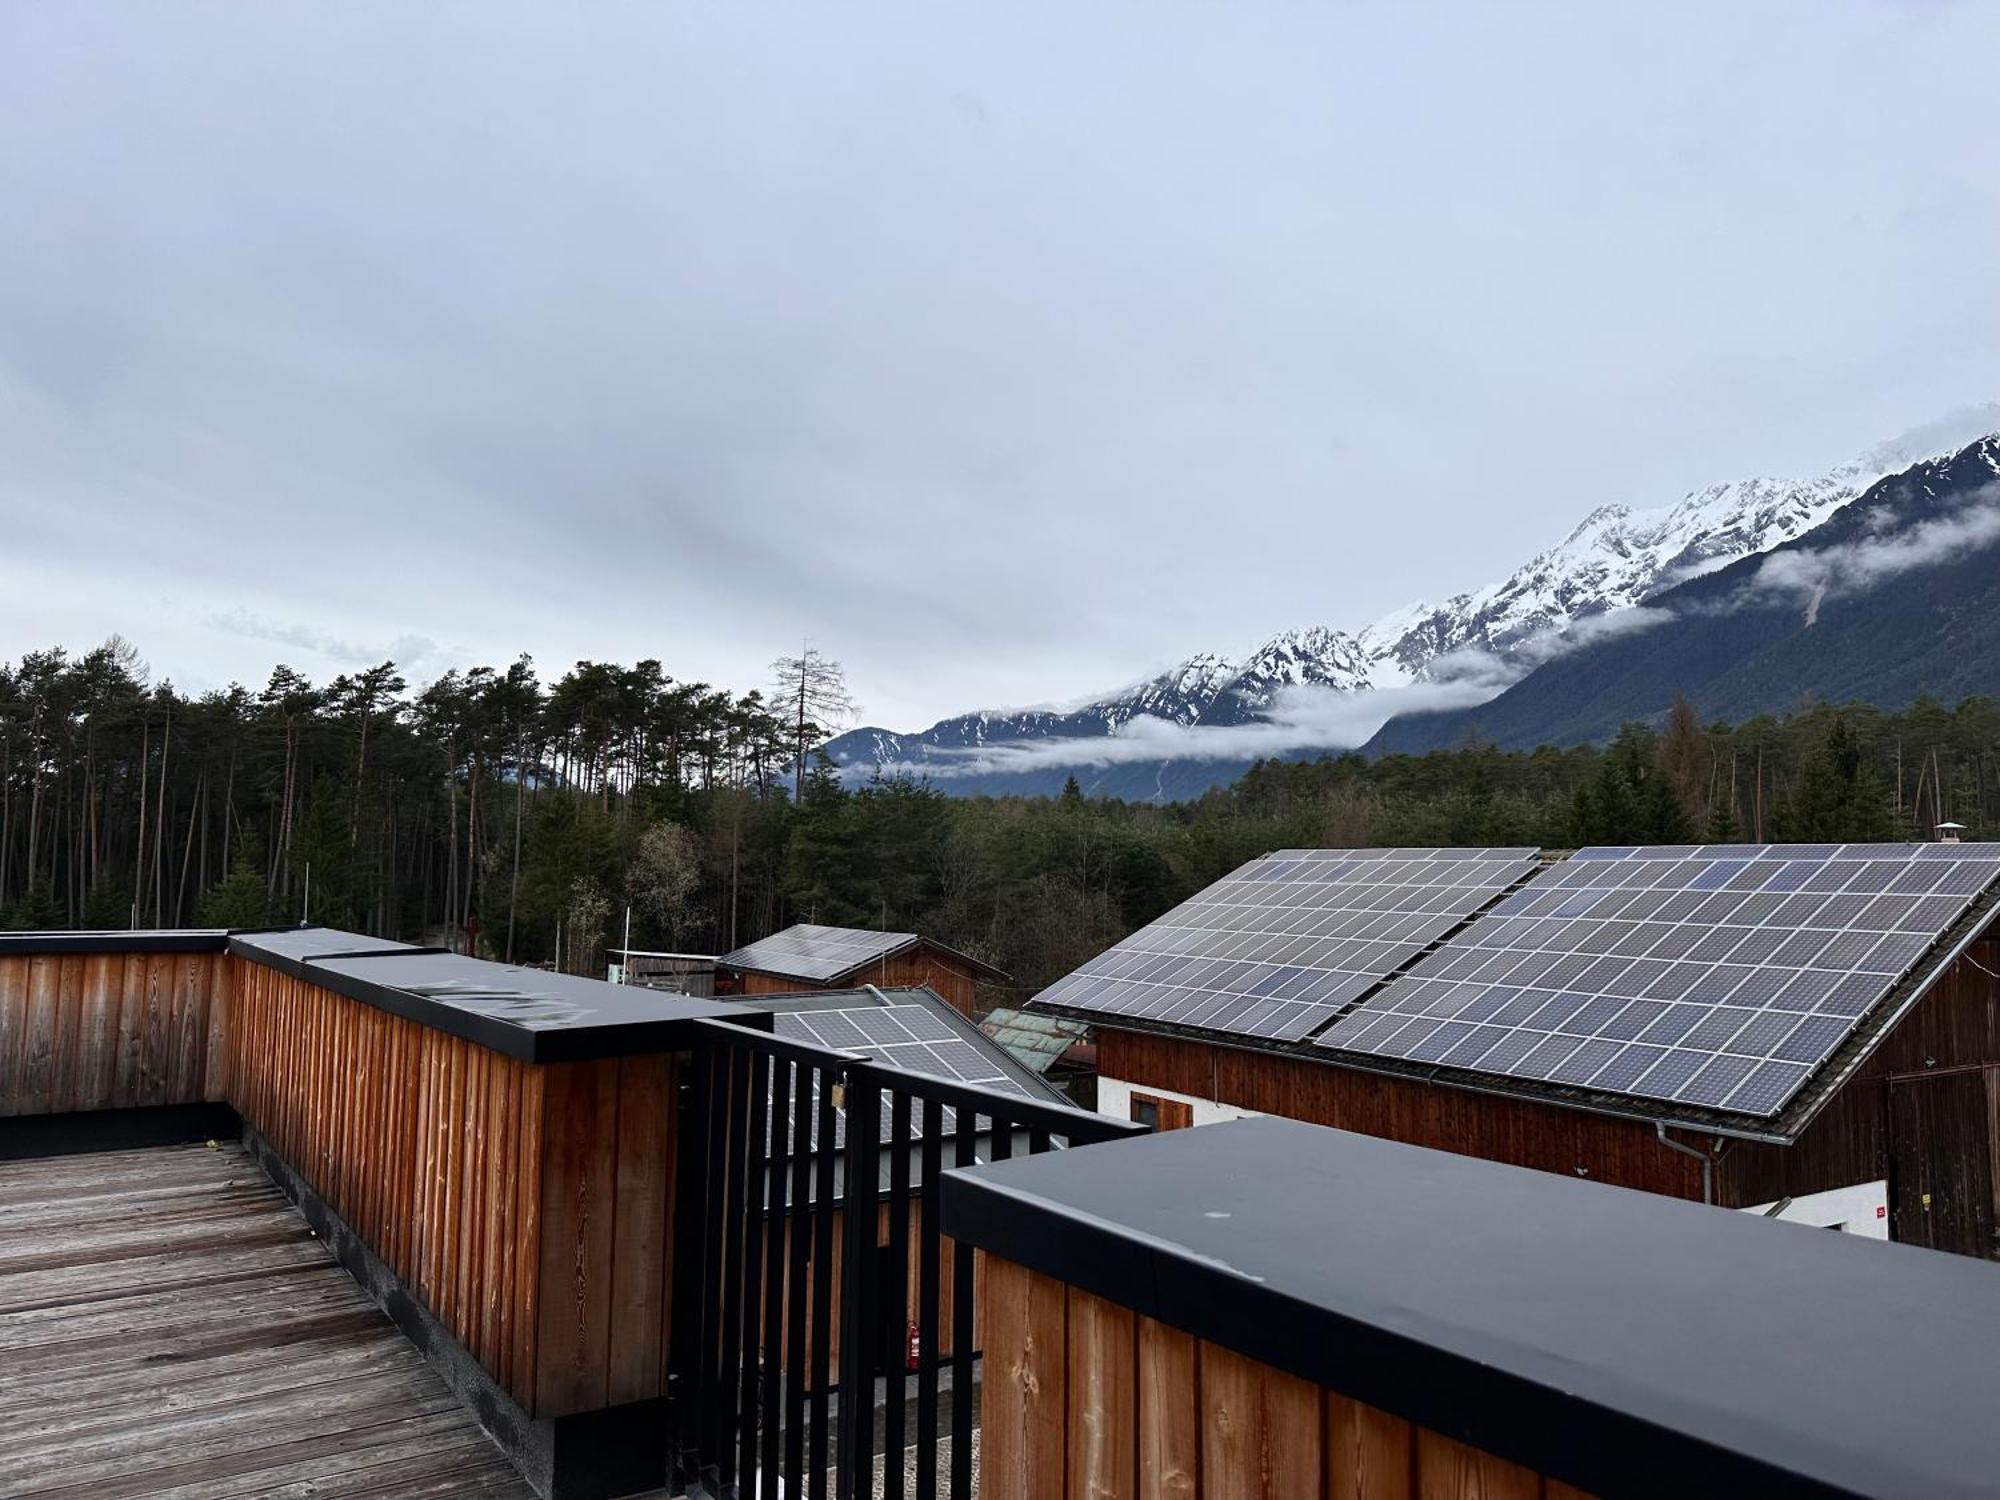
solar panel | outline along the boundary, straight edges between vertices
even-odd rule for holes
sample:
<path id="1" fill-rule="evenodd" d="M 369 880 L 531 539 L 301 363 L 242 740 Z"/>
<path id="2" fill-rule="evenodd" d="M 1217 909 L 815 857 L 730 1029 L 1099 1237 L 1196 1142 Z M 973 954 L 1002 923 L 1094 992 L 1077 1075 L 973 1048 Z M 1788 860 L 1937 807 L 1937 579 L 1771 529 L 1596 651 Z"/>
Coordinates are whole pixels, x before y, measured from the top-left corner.
<path id="1" fill-rule="evenodd" d="M 1250 862 L 1043 991 L 1036 1001 L 1087 1012 L 1134 1017 L 1228 1034 L 1287 1040 L 1302 1039 L 1535 868 L 1536 849 L 1406 849 L 1282 850 Z"/>
<path id="2" fill-rule="evenodd" d="M 739 948 L 717 959 L 718 966 L 762 971 L 828 982 L 916 941 L 915 934 L 798 924 Z"/>
<path id="3" fill-rule="evenodd" d="M 2000 845 L 1877 844 L 1588 848 L 1543 873 L 1315 1039 L 1333 1049 L 1763 1116 L 1778 1112 L 2000 873 Z"/>
<path id="4" fill-rule="evenodd" d="M 938 1077 L 993 1091 L 1027 1097 L 1039 1097 L 1010 1073 L 995 1047 L 970 1040 L 923 1004 L 776 1011 L 772 1019 L 776 1035 L 816 1045 L 862 1051 L 883 1065 L 904 1071 Z M 912 1100 L 912 1136 L 921 1137 L 930 1106 L 928 1101 Z M 956 1110 L 940 1106 L 940 1133 L 948 1136 L 956 1129 Z M 803 1112 L 804 1137 L 811 1139 L 816 1132 L 816 1080 L 813 1109 Z M 844 1111 L 836 1113 L 836 1146 L 845 1145 Z M 890 1126 L 891 1103 L 885 1096 L 881 1102 L 884 1137 Z M 778 1148 L 784 1145 L 781 1127 Z"/>

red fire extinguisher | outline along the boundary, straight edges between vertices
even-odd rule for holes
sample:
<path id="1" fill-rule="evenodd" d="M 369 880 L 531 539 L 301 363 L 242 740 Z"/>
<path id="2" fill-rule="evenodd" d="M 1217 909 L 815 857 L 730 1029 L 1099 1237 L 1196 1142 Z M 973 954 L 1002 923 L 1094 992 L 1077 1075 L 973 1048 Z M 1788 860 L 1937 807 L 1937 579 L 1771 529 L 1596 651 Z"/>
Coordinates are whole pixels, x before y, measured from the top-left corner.
<path id="1" fill-rule="evenodd" d="M 921 1365 L 921 1341 L 918 1325 L 911 1321 L 908 1325 L 907 1341 L 906 1370 L 917 1371 Z"/>

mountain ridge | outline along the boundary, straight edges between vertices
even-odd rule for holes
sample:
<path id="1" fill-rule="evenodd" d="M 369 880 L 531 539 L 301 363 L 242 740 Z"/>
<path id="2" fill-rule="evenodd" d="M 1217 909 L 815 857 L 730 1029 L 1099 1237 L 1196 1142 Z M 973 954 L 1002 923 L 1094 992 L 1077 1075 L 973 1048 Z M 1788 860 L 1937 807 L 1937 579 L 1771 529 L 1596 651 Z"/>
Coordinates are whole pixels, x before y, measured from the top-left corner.
<path id="1" fill-rule="evenodd" d="M 1448 713 L 1405 715 L 1388 721 L 1362 749 L 1365 754 L 1420 753 L 1475 737 L 1509 750 L 1601 740 L 1630 719 L 1655 717 L 1673 694 L 1684 694 L 1704 716 L 1739 718 L 1781 707 L 1800 697 L 1901 709 L 1923 694 L 1945 699 L 2000 692 L 2000 576 L 1990 552 L 2000 541 L 2000 436 L 1988 436 L 1948 457 L 1921 462 L 1876 484 L 1814 531 L 1665 591 L 1649 601 L 1634 629 L 1556 656 L 1485 704 Z"/>
<path id="2" fill-rule="evenodd" d="M 1490 697 L 1537 668 L 1539 653 L 1593 619 L 1610 619 L 1682 584 L 1803 537 L 1890 474 L 2000 429 L 2000 404 L 1964 408 L 1808 479 L 1749 478 L 1703 486 L 1664 506 L 1643 508 L 1614 503 L 1595 507 L 1562 538 L 1492 585 L 1390 612 L 1356 631 L 1315 624 L 1278 633 L 1244 656 L 1200 652 L 1150 678 L 1074 708 L 964 713 L 909 734 L 867 725 L 832 739 L 825 750 L 849 776 L 901 770 L 933 775 L 944 788 L 961 793 L 1050 792 L 1073 772 L 1088 792 L 1167 800 L 1231 781 L 1258 756 L 1221 749 L 1134 759 L 1088 743 L 1168 727 L 1192 731 L 1232 729 L 1269 722 L 1296 689 L 1322 689 L 1356 700 L 1385 689 L 1431 690 L 1476 680 L 1490 683 Z M 1054 742 L 1077 742 L 1068 761 L 1051 752 Z"/>

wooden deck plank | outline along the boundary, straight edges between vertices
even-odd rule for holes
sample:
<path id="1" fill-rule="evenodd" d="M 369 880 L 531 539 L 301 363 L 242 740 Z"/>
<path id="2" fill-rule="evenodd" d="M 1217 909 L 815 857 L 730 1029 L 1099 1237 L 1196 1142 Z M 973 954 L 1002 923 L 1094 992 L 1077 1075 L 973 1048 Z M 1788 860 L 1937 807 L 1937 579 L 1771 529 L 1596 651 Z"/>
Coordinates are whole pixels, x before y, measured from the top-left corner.
<path id="1" fill-rule="evenodd" d="M 487 1496 L 526 1500 L 533 1494 L 416 1352 L 336 1264 L 241 1149 L 232 1143 L 0 1164 L 0 1451 L 0 1498 L 117 1500 L 120 1496 Z"/>
<path id="2" fill-rule="evenodd" d="M 397 1332 L 369 1327 L 364 1333 L 352 1327 L 353 1312 L 344 1312 L 293 1326 L 293 1341 L 278 1348 L 242 1342 L 173 1368 L 171 1385 L 163 1385 L 162 1355 L 122 1360 L 101 1373 L 93 1365 L 80 1368 L 72 1354 L 66 1366 L 47 1360 L 18 1375 L 18 1400 L 14 1393 L 16 1378 L 10 1370 L 9 1397 L 0 1410 L 0 1446 L 10 1432 L 38 1430 L 48 1407 L 60 1407 L 66 1417 L 96 1410 L 111 1411 L 138 1391 L 157 1404 L 180 1406 L 196 1405 L 211 1390 L 247 1372 L 265 1377 L 273 1387 L 289 1388 L 328 1371 L 360 1366 L 392 1354 Z"/>
<path id="3" fill-rule="evenodd" d="M 207 1480 L 158 1492 L 156 1500 L 312 1500 L 322 1497 L 429 1496 L 514 1495 L 519 1481 L 513 1470 L 483 1441 L 456 1444 L 425 1436 L 398 1444 L 321 1457 L 296 1466 L 265 1469 L 239 1480 Z"/>
<path id="4" fill-rule="evenodd" d="M 61 1380 L 81 1370 L 92 1380 L 105 1381 L 126 1368 L 150 1369 L 157 1380 L 162 1366 L 171 1365 L 183 1370 L 226 1358 L 242 1346 L 261 1349 L 267 1359 L 274 1360 L 302 1346 L 323 1345 L 339 1338 L 337 1320 L 360 1315 L 336 1287 L 321 1296 L 310 1282 L 284 1293 L 289 1305 L 281 1318 L 266 1306 L 273 1296 L 266 1283 L 257 1283 L 250 1298 L 236 1299 L 207 1316 L 182 1318 L 155 1326 L 150 1320 L 132 1322 L 129 1327 L 104 1326 L 72 1336 L 56 1338 L 43 1329 L 42 1341 L 10 1350 L 6 1392 L 0 1394 L 0 1413 L 12 1407 L 17 1384 L 30 1380 Z"/>

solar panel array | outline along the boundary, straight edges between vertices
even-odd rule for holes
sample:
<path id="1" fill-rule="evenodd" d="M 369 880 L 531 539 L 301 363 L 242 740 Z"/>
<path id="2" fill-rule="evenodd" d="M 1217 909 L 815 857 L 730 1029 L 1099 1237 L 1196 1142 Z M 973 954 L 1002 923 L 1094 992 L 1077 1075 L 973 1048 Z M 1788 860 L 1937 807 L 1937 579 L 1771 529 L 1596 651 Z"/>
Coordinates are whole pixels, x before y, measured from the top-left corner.
<path id="1" fill-rule="evenodd" d="M 1036 1003 L 1273 1040 L 1301 1040 L 1535 868 L 1535 849 L 1283 850 L 1250 862 L 1037 995 Z"/>
<path id="2" fill-rule="evenodd" d="M 863 1052 L 885 1066 L 1023 1097 L 1041 1098 L 1011 1074 L 994 1046 L 973 1042 L 936 1011 L 924 1005 L 894 1004 L 837 1009 L 780 1011 L 773 1014 L 774 1030 L 778 1036 L 815 1045 Z M 912 1136 L 922 1136 L 929 1107 L 928 1101 L 912 1100 Z M 950 1136 L 956 1128 L 956 1112 L 948 1106 L 940 1106 L 941 1135 Z M 881 1099 L 883 1140 L 890 1127 L 890 1100 Z M 844 1144 L 844 1112 L 836 1114 L 836 1145 Z M 807 1123 L 808 1139 L 815 1133 L 816 1124 Z"/>
<path id="3" fill-rule="evenodd" d="M 1761 1116 L 1776 1114 L 2000 873 L 2000 845 L 1874 844 L 1589 848 L 1541 875 L 1317 1038 L 1317 1046 Z"/>
<path id="4" fill-rule="evenodd" d="M 718 966 L 764 971 L 819 981 L 831 981 L 869 962 L 895 952 L 916 939 L 914 934 L 798 924 L 719 957 Z"/>

